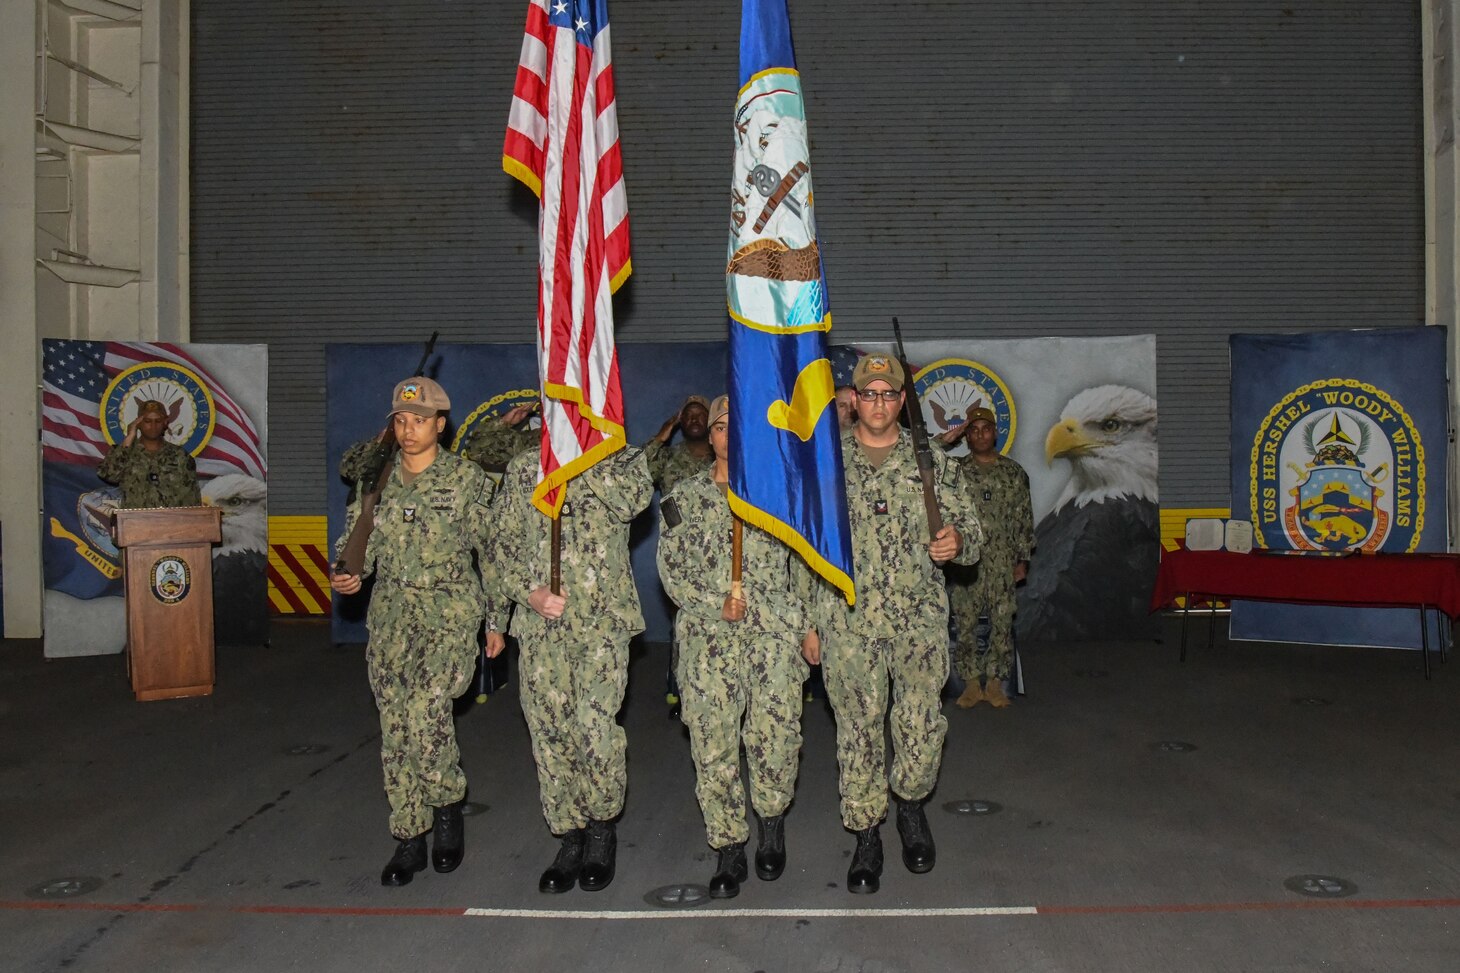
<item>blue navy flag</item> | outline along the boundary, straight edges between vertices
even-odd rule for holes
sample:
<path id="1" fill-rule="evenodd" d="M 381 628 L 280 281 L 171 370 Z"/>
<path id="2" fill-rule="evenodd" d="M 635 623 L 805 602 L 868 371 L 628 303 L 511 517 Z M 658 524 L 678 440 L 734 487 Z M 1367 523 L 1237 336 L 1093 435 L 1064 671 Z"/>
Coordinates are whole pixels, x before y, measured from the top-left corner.
<path id="1" fill-rule="evenodd" d="M 815 222 L 806 117 L 785 0 L 743 0 L 740 58 L 740 87 L 734 118 L 734 160 L 727 272 L 727 300 L 729 317 L 730 503 L 737 516 L 786 542 L 851 602 L 854 598 L 851 549 L 833 372 L 826 350 L 831 317 Z"/>
<path id="2" fill-rule="evenodd" d="M 1446 474 L 1449 429 L 1445 378 L 1446 334 L 1442 327 L 1411 327 L 1232 337 L 1231 517 L 1253 522 L 1254 547 L 1315 552 L 1409 552 L 1446 550 Z M 1312 643 L 1420 647 L 1410 610 L 1305 607 L 1238 602 L 1232 610 L 1233 637 Z"/>

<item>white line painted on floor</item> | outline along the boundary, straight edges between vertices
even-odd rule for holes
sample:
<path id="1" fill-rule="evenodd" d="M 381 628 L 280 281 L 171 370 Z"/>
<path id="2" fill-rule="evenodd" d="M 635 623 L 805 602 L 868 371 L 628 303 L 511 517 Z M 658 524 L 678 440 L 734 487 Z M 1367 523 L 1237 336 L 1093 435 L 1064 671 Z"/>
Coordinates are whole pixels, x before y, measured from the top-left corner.
<path id="1" fill-rule="evenodd" d="M 1039 914 L 1035 906 L 1013 906 L 918 908 L 766 909 L 742 908 L 715 908 L 708 906 L 678 909 L 599 911 L 469 908 L 463 914 L 470 917 L 540 919 L 641 920 L 739 917 L 758 918 L 936 918 L 1029 915 Z"/>

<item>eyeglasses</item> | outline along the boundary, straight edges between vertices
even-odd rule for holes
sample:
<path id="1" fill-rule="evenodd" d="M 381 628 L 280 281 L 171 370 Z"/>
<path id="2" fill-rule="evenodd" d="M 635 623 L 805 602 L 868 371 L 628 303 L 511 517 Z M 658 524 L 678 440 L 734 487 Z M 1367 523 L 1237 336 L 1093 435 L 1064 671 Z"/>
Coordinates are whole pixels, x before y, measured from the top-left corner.
<path id="1" fill-rule="evenodd" d="M 886 389 L 882 390 L 864 389 L 857 392 L 858 398 L 862 401 L 870 403 L 875 401 L 880 397 L 884 402 L 891 403 L 896 401 L 901 394 L 900 390 Z"/>

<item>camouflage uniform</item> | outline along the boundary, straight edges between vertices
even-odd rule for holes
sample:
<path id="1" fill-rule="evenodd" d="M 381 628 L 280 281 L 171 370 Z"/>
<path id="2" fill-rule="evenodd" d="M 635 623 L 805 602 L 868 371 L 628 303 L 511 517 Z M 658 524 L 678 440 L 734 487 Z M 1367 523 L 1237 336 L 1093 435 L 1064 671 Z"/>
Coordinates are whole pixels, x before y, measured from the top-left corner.
<path id="1" fill-rule="evenodd" d="M 936 782 L 947 723 L 940 711 L 940 692 L 948 673 L 948 605 L 942 573 L 927 554 L 928 528 L 920 481 L 910 438 L 904 431 L 880 467 L 873 467 L 851 429 L 842 437 L 857 597 L 853 608 L 829 585 L 817 585 L 816 626 L 821 638 L 822 663 L 829 697 L 836 715 L 842 820 L 848 829 L 859 832 L 880 823 L 887 811 L 889 786 L 902 799 L 916 802 L 928 796 Z M 937 497 L 945 522 L 962 534 L 962 547 L 955 563 L 975 562 L 983 538 L 975 506 L 956 463 L 934 450 Z M 886 772 L 885 744 L 889 676 L 894 689 L 890 712 L 894 754 L 890 777 Z"/>
<path id="2" fill-rule="evenodd" d="M 667 496 L 678 482 L 698 474 L 713 466 L 714 458 L 711 450 L 704 459 L 692 453 L 683 441 L 671 446 L 653 438 L 643 448 L 652 480 L 658 487 L 662 496 Z M 676 623 L 670 649 L 670 658 L 666 675 L 666 690 L 670 702 L 680 695 L 680 683 L 678 679 L 680 660 L 680 643 Z M 671 611 L 671 621 L 676 613 Z"/>
<path id="3" fill-rule="evenodd" d="M 410 838 L 432 829 L 433 808 L 461 801 L 466 791 L 452 717 L 452 701 L 466 689 L 474 670 L 478 632 L 485 616 L 498 628 L 505 627 L 505 600 L 498 595 L 485 553 L 492 485 L 482 469 L 442 449 L 431 464 L 407 486 L 398 461 L 382 490 L 366 552 L 364 573 L 377 576 L 368 613 L 367 673 L 380 715 L 385 788 L 391 806 L 390 827 L 396 838 Z M 345 531 L 336 546 L 337 557 L 359 514 L 358 500 L 350 506 Z M 472 566 L 473 551 L 488 575 L 483 579 Z"/>
<path id="4" fill-rule="evenodd" d="M 195 506 L 202 504 L 194 458 L 179 446 L 164 440 L 155 452 L 149 452 L 139 439 L 130 446 L 115 445 L 97 468 L 97 473 L 102 480 L 120 486 L 122 494 L 121 508 L 141 508 Z"/>
<path id="5" fill-rule="evenodd" d="M 665 497 L 678 482 L 705 470 L 713 465 L 713 453 L 708 451 L 703 459 L 690 451 L 686 443 L 681 442 L 671 446 L 652 438 L 643 448 L 651 478 Z"/>
<path id="6" fill-rule="evenodd" d="M 490 471 L 501 472 L 517 454 L 540 444 L 541 430 L 524 427 L 520 429 L 492 420 L 476 426 L 458 451 L 460 455 L 477 463 Z"/>
<path id="7" fill-rule="evenodd" d="M 959 459 L 967 486 L 975 501 L 984 529 L 984 542 L 979 563 L 969 568 L 958 566 L 948 568 L 950 603 L 957 633 L 955 667 L 962 680 L 1009 680 L 1013 649 L 1012 634 L 1015 605 L 1014 565 L 1030 559 L 1033 546 L 1033 526 L 1029 478 L 1020 464 L 1001 454 L 993 464 L 981 464 L 970 454 Z M 976 633 L 979 616 L 988 616 L 991 625 L 987 652 L 978 654 Z"/>
<path id="8" fill-rule="evenodd" d="M 550 520 L 531 505 L 531 495 L 538 478 L 539 449 L 519 454 L 508 466 L 494 511 L 499 526 L 491 551 L 506 596 L 519 604 L 511 629 L 519 641 L 521 701 L 531 737 L 545 819 L 554 834 L 561 835 L 595 821 L 609 821 L 622 811 L 626 781 L 624 730 L 615 722 L 627 687 L 628 641 L 645 628 L 629 561 L 629 522 L 649 504 L 653 489 L 641 450 L 631 447 L 598 463 L 568 483 L 561 521 L 561 582 L 566 604 L 563 616 L 550 622 L 528 607 L 531 592 L 550 583 Z"/>
<path id="9" fill-rule="evenodd" d="M 354 444 L 347 448 L 340 461 L 338 471 L 341 478 L 354 486 L 368 474 L 379 466 L 389 455 L 389 447 L 377 439 L 369 439 Z M 354 497 L 352 492 L 351 501 Z"/>
<path id="10" fill-rule="evenodd" d="M 745 619 L 730 623 L 721 617 L 723 603 L 731 588 L 732 514 L 722 489 L 706 471 L 679 482 L 668 497 L 678 508 L 682 520 L 676 527 L 661 526 L 657 555 L 660 577 L 668 594 L 680 608 L 675 627 L 680 649 L 677 677 L 682 691 L 682 718 L 689 731 L 697 781 L 696 791 L 711 848 L 721 848 L 748 841 L 745 799 L 740 770 L 741 724 L 750 773 L 752 807 L 763 818 L 784 814 L 793 797 L 801 744 L 801 686 L 808 670 L 799 648 L 808 625 L 794 573 L 804 573 L 800 559 L 785 545 L 756 527 L 744 525 L 742 582 L 747 607 Z"/>

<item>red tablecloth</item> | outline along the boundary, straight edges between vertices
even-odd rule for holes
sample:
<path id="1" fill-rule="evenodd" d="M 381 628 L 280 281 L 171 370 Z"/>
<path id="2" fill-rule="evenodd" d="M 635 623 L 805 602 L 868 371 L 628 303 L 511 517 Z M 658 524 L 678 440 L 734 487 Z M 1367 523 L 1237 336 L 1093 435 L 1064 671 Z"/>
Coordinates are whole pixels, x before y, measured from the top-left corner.
<path id="1" fill-rule="evenodd" d="M 1151 603 L 1152 611 L 1173 606 L 1175 599 L 1190 594 L 1219 597 L 1330 605 L 1427 607 L 1438 608 L 1452 618 L 1460 618 L 1460 554 L 1356 554 L 1344 557 L 1292 556 L 1255 552 L 1248 554 L 1180 549 L 1162 552 L 1159 572 Z"/>

